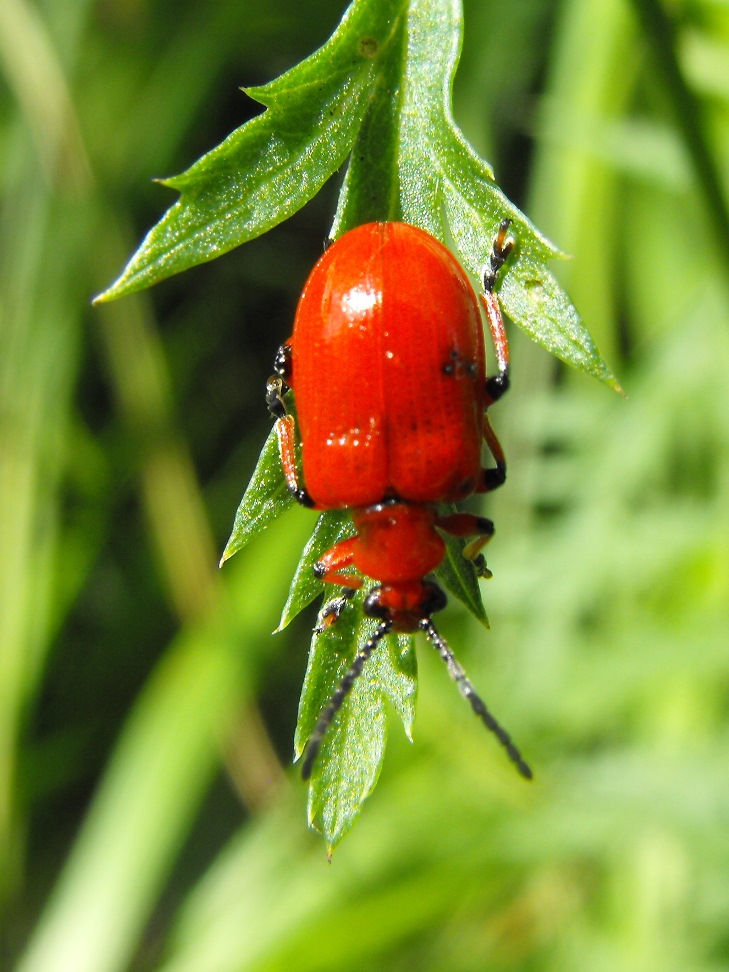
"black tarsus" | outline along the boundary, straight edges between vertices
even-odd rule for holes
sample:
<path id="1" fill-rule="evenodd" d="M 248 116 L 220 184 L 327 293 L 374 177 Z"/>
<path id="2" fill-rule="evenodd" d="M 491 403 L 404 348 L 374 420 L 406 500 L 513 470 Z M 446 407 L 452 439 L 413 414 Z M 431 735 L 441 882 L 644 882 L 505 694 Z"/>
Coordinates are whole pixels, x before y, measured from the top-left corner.
<path id="1" fill-rule="evenodd" d="M 356 593 L 355 589 L 346 587 L 342 587 L 338 596 L 334 597 L 325 604 L 320 612 L 318 622 L 314 629 L 314 633 L 321 634 L 331 626 L 337 622 L 346 606 Z M 316 577 L 322 577 L 327 570 L 317 572 L 317 568 L 318 564 L 315 564 L 313 569 Z"/>
<path id="2" fill-rule="evenodd" d="M 266 386 L 266 404 L 269 411 L 276 419 L 284 417 L 288 412 L 282 397 L 289 391 L 288 381 L 291 377 L 292 365 L 292 350 L 290 344 L 283 344 L 278 349 L 275 356 L 273 367 L 274 373 L 268 380 Z"/>
<path id="3" fill-rule="evenodd" d="M 491 252 L 488 265 L 483 274 L 483 287 L 488 292 L 492 292 L 494 288 L 498 274 L 508 258 L 514 247 L 514 240 L 506 237 L 508 229 L 512 222 L 511 218 L 506 218 L 501 221 Z"/>
<path id="4" fill-rule="evenodd" d="M 282 396 L 287 392 L 287 386 L 281 377 L 277 375 L 273 375 L 267 380 L 265 400 L 268 410 L 272 416 L 276 419 L 284 418 L 287 414 L 287 410 Z"/>

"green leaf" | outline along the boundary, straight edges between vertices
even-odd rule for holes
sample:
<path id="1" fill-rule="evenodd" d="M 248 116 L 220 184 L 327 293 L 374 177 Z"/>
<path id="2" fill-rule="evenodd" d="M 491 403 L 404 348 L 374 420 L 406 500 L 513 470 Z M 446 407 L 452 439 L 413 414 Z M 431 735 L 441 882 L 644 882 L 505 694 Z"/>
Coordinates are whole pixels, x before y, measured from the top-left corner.
<path id="1" fill-rule="evenodd" d="M 220 566 L 242 548 L 295 502 L 286 485 L 279 457 L 276 432 L 272 429 L 262 450 L 254 473 L 236 512 L 233 529 L 220 560 Z"/>
<path id="2" fill-rule="evenodd" d="M 241 127 L 181 175 L 162 181 L 182 195 L 147 236 L 119 279 L 97 299 L 108 300 L 139 289 L 219 255 L 267 231 L 303 207 L 350 155 L 349 164 L 331 237 L 372 219 L 400 219 L 425 228 L 445 242 L 453 241 L 466 268 L 480 278 L 500 221 L 508 215 L 519 247 L 508 273 L 503 275 L 502 298 L 507 315 L 533 339 L 562 360 L 619 390 L 618 381 L 604 362 L 574 307 L 546 268 L 546 261 L 560 254 L 506 198 L 496 184 L 490 167 L 480 159 L 452 120 L 450 100 L 461 44 L 462 16 L 459 0 L 354 0 L 333 36 L 321 49 L 274 81 L 246 92 L 268 109 Z"/>
<path id="3" fill-rule="evenodd" d="M 500 296 L 506 312 L 534 340 L 563 361 L 600 380 L 618 392 L 622 392 L 620 384 L 601 357 L 595 344 L 568 297 L 542 263 L 533 259 L 522 259 L 514 269 L 514 273 L 504 278 L 500 291 Z"/>
<path id="4" fill-rule="evenodd" d="M 545 262 L 561 254 L 500 191 L 487 164 L 480 159 L 452 120 L 450 96 L 460 52 L 462 21 L 460 3 L 437 0 L 418 0 L 409 5 L 407 18 L 380 57 L 381 87 L 390 96 L 378 98 L 376 89 L 354 146 L 331 235 L 335 238 L 350 228 L 372 219 L 399 219 L 422 227 L 446 243 L 453 242 L 466 269 L 480 281 L 501 219 L 510 217 L 518 248 L 502 278 L 501 295 L 507 315 L 533 339 L 562 360 L 619 390 L 618 381 L 602 358 L 573 305 L 546 268 Z"/>
<path id="5" fill-rule="evenodd" d="M 110 300 L 143 288 L 221 254 L 264 233 L 293 214 L 312 198 L 344 162 L 354 141 L 378 75 L 377 54 L 387 48 L 403 0 L 361 0 L 350 7 L 336 32 L 320 50 L 268 85 L 247 89 L 248 94 L 268 109 L 238 129 L 181 175 L 161 181 L 182 195 L 146 237 L 120 277 L 97 300 Z"/>
<path id="6" fill-rule="evenodd" d="M 349 511 L 342 510 L 325 513 L 320 516 L 312 535 L 305 547 L 295 573 L 287 600 L 283 610 L 277 631 L 283 630 L 297 614 L 311 603 L 327 586 L 315 576 L 313 569 L 314 565 L 326 551 L 340 541 L 354 534 L 354 528 Z"/>
<path id="7" fill-rule="evenodd" d="M 424 228 L 456 250 L 470 275 L 480 279 L 501 220 L 511 218 L 516 247 L 498 282 L 506 314 L 534 340 L 566 362 L 614 387 L 619 387 L 572 304 L 547 268 L 547 262 L 561 254 L 500 191 L 487 164 L 478 157 L 452 119 L 451 92 L 461 46 L 462 15 L 460 0 L 354 0 L 331 39 L 319 51 L 272 83 L 248 92 L 268 110 L 239 129 L 186 172 L 165 182 L 181 196 L 147 237 L 120 278 L 100 299 L 118 297 L 212 258 L 268 230 L 303 206 L 349 157 L 331 237 L 370 220 L 402 220 Z M 325 739 L 310 786 L 310 817 L 333 846 L 346 831 L 378 779 L 384 747 L 387 697 L 393 702 L 409 732 L 413 714 L 415 667 L 412 640 L 390 638 L 376 649 Z M 296 750 L 299 754 L 320 713 L 373 625 L 361 617 L 362 591 L 335 624 L 313 638 L 296 737 Z M 275 434 L 271 433 L 237 514 L 223 562 L 293 503 L 281 471 Z M 346 510 L 323 513 L 297 568 L 280 623 L 282 628 L 326 587 L 312 573 L 317 558 L 354 530 Z M 445 586 L 487 626 L 474 566 L 463 559 L 461 542 L 447 537 L 447 557 L 438 572 Z"/>
<path id="8" fill-rule="evenodd" d="M 445 533 L 443 537 L 446 543 L 446 556 L 436 573 L 448 591 L 460 600 L 469 611 L 488 628 L 489 624 L 483 604 L 477 575 L 473 562 L 463 555 L 464 542 Z"/>
<path id="9" fill-rule="evenodd" d="M 379 644 L 342 706 L 326 735 L 313 770 L 309 791 L 309 819 L 311 826 L 320 831 L 333 849 L 354 823 L 364 801 L 376 785 L 383 761 L 387 724 L 387 701 L 392 702 L 403 723 L 407 735 L 410 739 L 415 712 L 417 667 L 413 637 L 389 635 Z M 376 624 L 361 615 L 362 592 L 334 624 L 313 637 L 301 698 L 295 740 L 295 759 L 300 757 L 322 711 L 350 666 L 358 649 L 373 634 Z"/>

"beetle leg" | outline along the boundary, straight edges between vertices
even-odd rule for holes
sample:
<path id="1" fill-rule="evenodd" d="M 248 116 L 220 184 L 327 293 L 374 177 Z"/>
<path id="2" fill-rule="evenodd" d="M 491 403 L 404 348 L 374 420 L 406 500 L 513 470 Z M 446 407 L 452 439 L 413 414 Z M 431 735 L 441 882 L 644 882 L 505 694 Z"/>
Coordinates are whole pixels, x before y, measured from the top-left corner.
<path id="1" fill-rule="evenodd" d="M 295 421 L 293 416 L 285 412 L 277 418 L 274 426 L 278 441 L 279 454 L 287 487 L 292 496 L 302 505 L 308 508 L 316 508 L 316 504 L 305 489 L 299 485 L 296 461 L 295 438 Z M 274 377 L 270 379 L 267 387 L 270 389 L 272 384 L 281 380 Z M 285 409 L 284 402 L 280 399 L 281 407 Z M 268 400 L 270 392 L 266 392 Z M 269 410 L 273 410 L 269 404 Z"/>
<path id="2" fill-rule="evenodd" d="M 289 491 L 300 504 L 309 508 L 315 507 L 314 502 L 304 488 L 299 486 L 296 463 L 295 440 L 295 422 L 293 416 L 289 414 L 285 414 L 276 419 L 275 428 L 278 441 L 279 453 L 286 483 Z"/>
<path id="3" fill-rule="evenodd" d="M 494 241 L 488 264 L 483 275 L 483 283 L 484 291 L 480 296 L 485 312 L 495 351 L 498 369 L 498 375 L 486 379 L 485 388 L 487 399 L 487 407 L 502 397 L 509 387 L 509 355 L 508 342 L 498 298 L 494 291 L 499 272 L 508 258 L 514 246 L 514 240 L 506 236 L 511 223 L 511 219 L 503 219 Z"/>
<path id="4" fill-rule="evenodd" d="M 483 425 L 483 438 L 496 463 L 495 467 L 481 470 L 481 481 L 474 492 L 480 493 L 489 492 L 503 485 L 506 479 L 506 462 L 503 450 L 486 414 L 484 414 Z"/>
<path id="5" fill-rule="evenodd" d="M 340 573 L 351 567 L 354 561 L 355 548 L 359 538 L 355 536 L 341 541 L 329 549 L 314 565 L 313 569 L 316 577 L 327 583 L 342 585 L 352 590 L 356 590 L 362 587 L 363 580 L 359 575 L 352 573 Z"/>
<path id="6" fill-rule="evenodd" d="M 314 629 L 315 634 L 321 634 L 337 622 L 347 604 L 357 591 L 350 587 L 342 587 L 339 595 L 326 603 L 322 608 L 319 614 L 318 622 Z"/>
<path id="7" fill-rule="evenodd" d="M 463 549 L 463 555 L 473 562 L 479 576 L 489 578 L 491 574 L 487 567 L 481 551 L 494 535 L 494 523 L 487 518 L 468 513 L 457 513 L 437 517 L 435 526 L 454 537 L 473 538 Z"/>
<path id="8" fill-rule="evenodd" d="M 473 537 L 484 538 L 482 546 L 491 538 L 494 532 L 494 525 L 492 521 L 484 517 L 464 512 L 453 513 L 436 517 L 435 525 L 440 529 L 453 536 L 462 538 Z"/>
<path id="9" fill-rule="evenodd" d="M 277 420 L 283 418 L 288 414 L 283 397 L 288 388 L 284 380 L 278 375 L 273 375 L 267 380 L 265 398 L 267 407 L 272 416 Z"/>
<path id="10" fill-rule="evenodd" d="M 292 347 L 290 341 L 279 347 L 274 360 L 274 375 L 268 380 L 266 388 L 266 403 L 269 410 L 276 420 L 283 417 L 288 413 L 283 397 L 291 385 L 291 379 L 293 370 Z"/>
<path id="11" fill-rule="evenodd" d="M 296 462 L 295 435 L 295 421 L 293 416 L 288 413 L 283 395 L 288 391 L 292 368 L 292 346 L 288 343 L 280 347 L 274 361 L 275 374 L 269 378 L 266 387 L 266 403 L 269 411 L 276 420 L 275 429 L 278 441 L 279 453 L 286 483 L 291 494 L 303 506 L 312 508 L 316 505 L 304 487 L 299 486 Z"/>

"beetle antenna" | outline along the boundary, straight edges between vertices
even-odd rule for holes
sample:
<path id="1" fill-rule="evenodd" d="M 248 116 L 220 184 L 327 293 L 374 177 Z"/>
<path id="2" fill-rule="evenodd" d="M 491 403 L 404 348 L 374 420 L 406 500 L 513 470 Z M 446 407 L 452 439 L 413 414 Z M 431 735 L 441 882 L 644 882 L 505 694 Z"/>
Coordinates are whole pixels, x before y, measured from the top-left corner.
<path id="1" fill-rule="evenodd" d="M 497 738 L 520 774 L 527 779 L 533 779 L 532 771 L 507 732 L 490 712 L 481 698 L 476 692 L 468 677 L 447 643 L 438 632 L 430 618 L 426 617 L 421 620 L 420 627 L 431 641 L 445 663 L 451 677 L 456 683 L 462 695 L 470 704 L 474 712 Z"/>
<path id="2" fill-rule="evenodd" d="M 360 675 L 364 665 L 381 640 L 392 630 L 393 623 L 392 619 L 384 619 L 372 636 L 358 652 L 350 668 L 342 679 L 326 707 L 322 712 L 316 725 L 307 742 L 306 752 L 302 767 L 302 779 L 309 779 L 322 742 L 329 727 L 351 689 L 356 678 Z"/>

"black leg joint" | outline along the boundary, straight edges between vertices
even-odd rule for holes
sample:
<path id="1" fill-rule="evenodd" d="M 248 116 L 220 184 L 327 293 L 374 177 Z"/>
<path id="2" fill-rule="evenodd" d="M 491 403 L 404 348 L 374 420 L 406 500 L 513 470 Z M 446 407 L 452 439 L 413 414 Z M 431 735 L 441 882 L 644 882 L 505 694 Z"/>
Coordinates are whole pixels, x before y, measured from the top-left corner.
<path id="1" fill-rule="evenodd" d="M 483 470 L 483 481 L 484 491 L 491 491 L 503 485 L 506 480 L 506 468 L 501 466 Z"/>
<path id="2" fill-rule="evenodd" d="M 290 489 L 291 494 L 298 503 L 306 508 L 310 509 L 315 507 L 316 503 L 304 487 L 295 487 Z"/>
<path id="3" fill-rule="evenodd" d="M 485 390 L 492 403 L 498 401 L 506 392 L 510 386 L 510 378 L 508 368 L 505 368 L 501 373 L 495 376 L 487 378 L 485 384 Z"/>
<path id="4" fill-rule="evenodd" d="M 493 536 L 495 529 L 493 521 L 485 517 L 479 517 L 476 524 L 480 535 L 489 537 Z M 498 472 L 498 469 L 488 471 Z M 504 473 L 504 480 L 505 478 L 505 471 Z"/>

